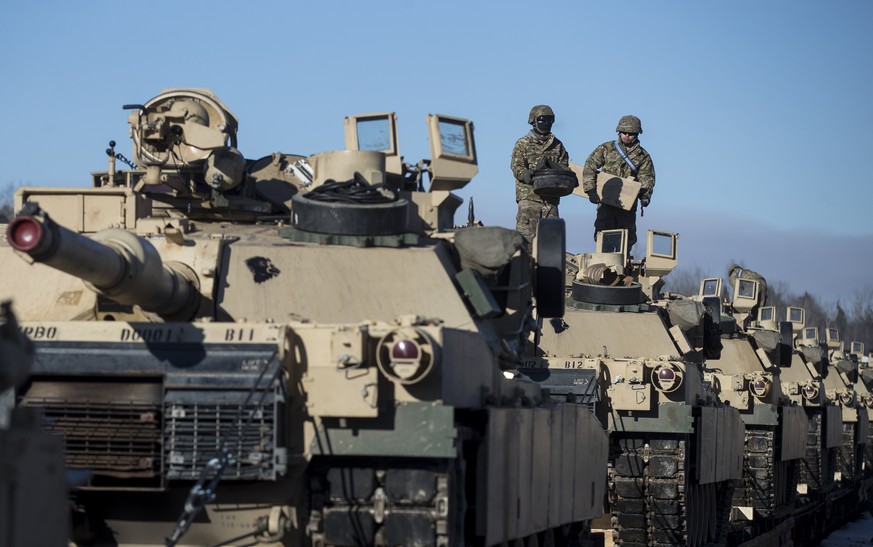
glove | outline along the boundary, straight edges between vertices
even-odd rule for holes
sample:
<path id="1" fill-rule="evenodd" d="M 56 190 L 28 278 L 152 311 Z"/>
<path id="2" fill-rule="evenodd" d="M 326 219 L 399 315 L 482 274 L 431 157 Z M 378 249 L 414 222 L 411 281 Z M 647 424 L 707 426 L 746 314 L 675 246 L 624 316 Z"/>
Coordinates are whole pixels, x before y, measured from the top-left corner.
<path id="1" fill-rule="evenodd" d="M 642 194 L 639 196 L 639 200 L 642 207 L 647 207 L 649 204 L 651 199 L 649 195 Z"/>
<path id="2" fill-rule="evenodd" d="M 597 190 L 590 190 L 587 194 L 591 203 L 594 204 L 598 204 L 600 203 L 600 199 L 596 191 Z"/>
<path id="3" fill-rule="evenodd" d="M 525 168 L 522 172 L 522 178 L 525 184 L 526 184 L 530 185 L 532 180 L 532 174 L 530 170 L 526 169 Z"/>

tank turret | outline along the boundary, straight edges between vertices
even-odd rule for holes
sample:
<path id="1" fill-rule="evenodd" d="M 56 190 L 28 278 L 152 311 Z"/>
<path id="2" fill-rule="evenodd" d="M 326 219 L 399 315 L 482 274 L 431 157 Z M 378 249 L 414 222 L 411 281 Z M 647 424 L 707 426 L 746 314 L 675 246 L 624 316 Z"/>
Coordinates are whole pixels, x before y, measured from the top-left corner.
<path id="1" fill-rule="evenodd" d="M 178 263 L 164 264 L 155 248 L 147 241 L 127 231 L 118 229 L 106 229 L 89 238 L 59 225 L 36 206 L 29 206 L 9 223 L 6 234 L 10 246 L 34 260 L 79 278 L 92 290 L 122 305 L 136 305 L 145 311 L 168 317 L 190 318 L 196 310 L 199 296 L 196 276 L 190 268 Z"/>

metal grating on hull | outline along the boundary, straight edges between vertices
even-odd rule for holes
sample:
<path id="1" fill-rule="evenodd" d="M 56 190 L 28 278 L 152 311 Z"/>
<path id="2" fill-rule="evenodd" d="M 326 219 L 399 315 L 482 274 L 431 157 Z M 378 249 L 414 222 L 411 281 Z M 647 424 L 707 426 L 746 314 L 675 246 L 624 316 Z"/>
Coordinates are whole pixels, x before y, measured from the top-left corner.
<path id="1" fill-rule="evenodd" d="M 265 395 L 261 401 L 262 393 L 255 393 L 248 404 L 242 408 L 248 393 L 244 391 L 226 391 L 214 392 L 173 390 L 167 393 L 164 408 L 165 459 L 168 479 L 184 479 L 197 480 L 209 460 L 217 456 L 225 444 L 235 457 L 223 471 L 222 478 L 226 480 L 275 480 L 278 474 L 284 473 L 284 455 L 281 450 L 277 450 L 276 428 L 277 398 L 272 392 Z"/>
<path id="2" fill-rule="evenodd" d="M 165 490 L 170 480 L 197 480 L 207 463 L 226 445 L 235 459 L 222 471 L 223 480 L 275 480 L 286 472 L 287 458 L 284 435 L 285 386 L 281 380 L 275 381 L 282 369 L 273 343 L 231 344 L 174 343 L 152 344 L 71 342 L 44 342 L 35 345 L 37 352 L 31 383 L 18 404 L 43 408 L 47 430 L 65 438 L 67 468 L 83 471 L 75 477 L 85 489 Z M 257 384 L 267 378 L 270 388 Z M 245 411 L 239 410 L 250 395 Z"/>
<path id="3" fill-rule="evenodd" d="M 40 407 L 44 414 L 44 430 L 64 438 L 66 465 L 71 468 L 87 470 L 93 475 L 121 478 L 155 478 L 161 475 L 161 442 L 160 385 L 147 383 L 40 382 L 34 382 L 21 401 L 21 406 Z"/>

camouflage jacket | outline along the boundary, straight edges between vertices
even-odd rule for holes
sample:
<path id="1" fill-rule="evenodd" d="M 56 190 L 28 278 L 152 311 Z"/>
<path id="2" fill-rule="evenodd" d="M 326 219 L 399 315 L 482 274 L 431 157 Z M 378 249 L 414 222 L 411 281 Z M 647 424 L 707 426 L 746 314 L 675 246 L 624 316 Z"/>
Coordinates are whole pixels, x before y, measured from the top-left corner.
<path id="1" fill-rule="evenodd" d="M 633 178 L 642 184 L 642 192 L 651 197 L 655 183 L 655 171 L 651 157 L 638 142 L 628 150 L 619 142 L 631 161 L 638 167 L 637 177 L 633 176 L 630 168 L 615 149 L 615 141 L 607 141 L 596 148 L 589 156 L 584 164 L 582 182 L 582 188 L 585 193 L 596 188 L 596 178 L 598 171 L 601 171 L 624 178 Z"/>
<path id="2" fill-rule="evenodd" d="M 526 168 L 532 172 L 536 169 L 538 163 L 544 158 L 548 159 L 551 164 L 560 164 L 569 167 L 569 156 L 561 141 L 551 133 L 544 138 L 537 135 L 532 131 L 518 139 L 513 149 L 511 161 L 511 168 L 516 184 L 516 201 L 527 200 L 543 202 L 542 198 L 533 192 L 533 186 L 524 182 L 522 173 Z"/>

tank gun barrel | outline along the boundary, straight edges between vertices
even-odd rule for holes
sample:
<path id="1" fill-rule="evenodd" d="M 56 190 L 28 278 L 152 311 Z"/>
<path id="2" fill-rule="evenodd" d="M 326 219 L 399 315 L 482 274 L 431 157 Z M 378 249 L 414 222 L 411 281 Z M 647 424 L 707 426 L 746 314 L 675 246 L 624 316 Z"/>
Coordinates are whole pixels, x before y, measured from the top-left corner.
<path id="1" fill-rule="evenodd" d="M 199 298 L 196 286 L 196 275 L 184 265 L 163 263 L 158 252 L 152 244 L 132 233 L 121 229 L 106 229 L 88 237 L 58 225 L 46 214 L 37 207 L 18 214 L 8 225 L 6 236 L 11 247 L 38 262 L 82 279 L 91 290 L 124 305 L 138 305 L 142 310 L 173 318 L 190 318 L 196 310 Z"/>

